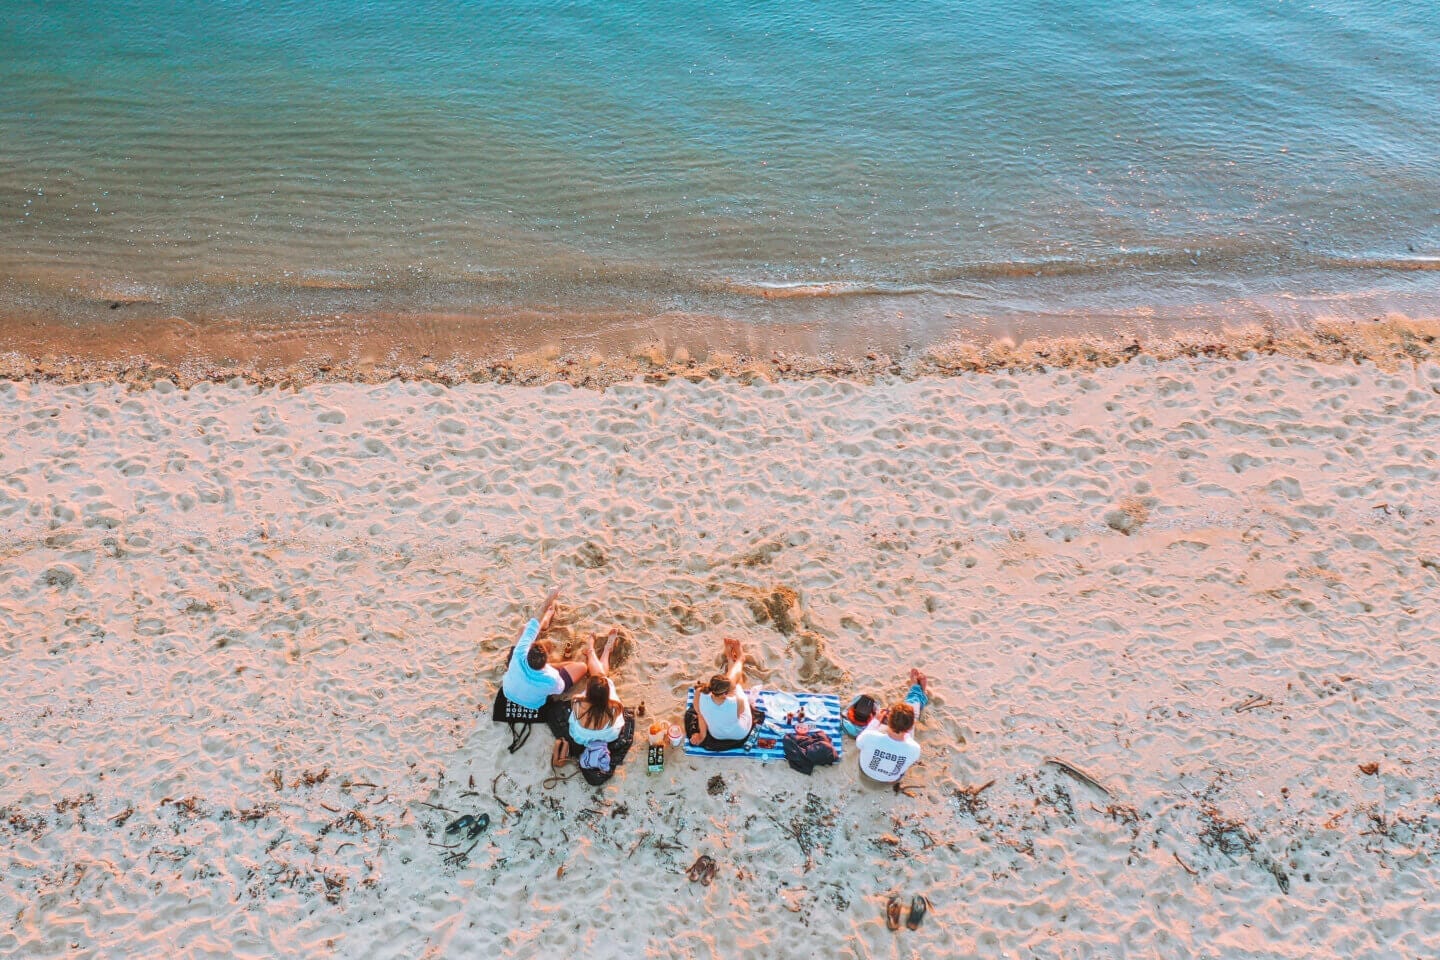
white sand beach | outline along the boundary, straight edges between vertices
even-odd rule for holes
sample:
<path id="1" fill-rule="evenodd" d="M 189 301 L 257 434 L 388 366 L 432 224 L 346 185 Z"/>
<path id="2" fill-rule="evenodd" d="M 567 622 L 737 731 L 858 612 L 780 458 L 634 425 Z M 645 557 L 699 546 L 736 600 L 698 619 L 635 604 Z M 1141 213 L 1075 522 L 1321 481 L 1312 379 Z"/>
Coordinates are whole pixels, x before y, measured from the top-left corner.
<path id="1" fill-rule="evenodd" d="M 765 383 L 698 377 L 593 390 L 458 382 L 317 383 L 298 390 L 231 384 L 0 383 L 0 736 L 0 957 L 1031 957 L 1420 958 L 1440 954 L 1440 511 L 1440 364 L 1330 364 L 1282 356 L 1155 361 L 1145 356 L 1112 369 Z M 936 699 L 917 728 L 924 755 L 903 794 L 861 785 L 853 759 L 805 778 L 782 765 L 687 758 L 673 749 L 663 774 L 647 775 L 641 749 L 604 789 L 575 780 L 545 790 L 550 738 L 542 727 L 516 756 L 488 714 L 508 646 L 549 587 L 559 583 L 571 633 L 625 624 L 638 646 L 615 678 L 625 701 L 671 717 L 727 632 L 745 639 L 771 687 L 900 696 L 909 665 L 929 671 Z M 490 814 L 494 823 L 464 862 L 444 863 L 443 826 L 461 812 Z M 886 898 L 922 893 L 934 906 L 918 931 L 885 929 Z M 684 869 L 703 852 L 721 864 L 712 886 L 688 883 Z M 1103 791 L 1044 761 L 1050 756 L 1089 772 Z"/>

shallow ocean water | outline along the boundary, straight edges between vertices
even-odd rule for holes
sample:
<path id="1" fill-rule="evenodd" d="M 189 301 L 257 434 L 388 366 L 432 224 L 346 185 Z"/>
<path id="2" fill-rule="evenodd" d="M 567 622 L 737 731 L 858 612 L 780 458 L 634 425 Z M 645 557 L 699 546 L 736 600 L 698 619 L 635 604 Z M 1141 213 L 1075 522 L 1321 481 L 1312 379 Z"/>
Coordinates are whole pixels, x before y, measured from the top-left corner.
<path id="1" fill-rule="evenodd" d="M 752 324 L 890 325 L 923 332 L 1116 322 L 1305 318 L 1433 311 L 1440 278 L 1440 26 L 1429 5 L 1349 2 L 1025 2 L 571 3 L 135 2 L 0 5 L 0 308 L 13 315 L 108 319 L 110 304 L 201 321 L 217 315 L 302 324 L 306 318 L 382 314 L 505 317 L 549 312 L 574 325 L 702 316 Z"/>

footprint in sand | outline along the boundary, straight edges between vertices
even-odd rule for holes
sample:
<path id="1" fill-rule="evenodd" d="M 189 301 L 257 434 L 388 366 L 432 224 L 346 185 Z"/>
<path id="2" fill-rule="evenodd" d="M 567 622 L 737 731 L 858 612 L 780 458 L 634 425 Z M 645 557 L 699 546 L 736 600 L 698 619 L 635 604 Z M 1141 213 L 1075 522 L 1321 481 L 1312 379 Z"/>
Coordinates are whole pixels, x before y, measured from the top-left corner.
<path id="1" fill-rule="evenodd" d="M 669 612 L 672 618 L 672 624 L 681 634 L 692 635 L 698 634 L 707 629 L 708 625 L 696 608 L 684 603 L 677 602 L 670 605 Z M 717 660 L 723 660 L 723 656 L 717 656 Z"/>
<path id="2" fill-rule="evenodd" d="M 578 566 L 589 569 L 597 569 L 606 565 L 608 561 L 608 557 L 603 547 L 591 540 L 586 540 L 577 551 L 575 561 Z"/>
<path id="3" fill-rule="evenodd" d="M 789 648 L 799 657 L 798 674 L 801 681 L 808 685 L 844 685 L 850 682 L 850 676 L 828 653 L 825 640 L 819 634 L 809 630 L 801 630 L 792 637 Z"/>
<path id="4" fill-rule="evenodd" d="M 610 654 L 609 665 L 611 670 L 618 670 L 635 655 L 638 648 L 635 638 L 629 629 L 623 626 L 618 626 L 616 638 Z M 603 648 L 604 639 L 600 638 L 596 642 Z"/>
<path id="5" fill-rule="evenodd" d="M 790 636 L 798 629 L 803 617 L 798 593 L 791 588 L 776 585 L 766 590 L 733 583 L 730 587 L 731 594 L 745 601 L 758 624 L 769 622 L 781 635 Z"/>

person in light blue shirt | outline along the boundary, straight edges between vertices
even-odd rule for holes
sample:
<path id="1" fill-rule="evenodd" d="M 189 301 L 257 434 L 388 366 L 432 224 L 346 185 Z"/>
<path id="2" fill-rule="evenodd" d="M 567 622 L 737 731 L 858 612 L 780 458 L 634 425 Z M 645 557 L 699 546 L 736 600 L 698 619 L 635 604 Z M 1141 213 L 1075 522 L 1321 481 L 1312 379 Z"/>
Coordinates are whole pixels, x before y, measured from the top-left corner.
<path id="1" fill-rule="evenodd" d="M 531 709 L 541 709 L 551 695 L 564 694 L 591 672 L 604 672 L 596 660 L 592 645 L 587 647 L 587 661 L 550 662 L 552 648 L 549 642 L 540 638 L 553 618 L 559 591 L 558 587 L 546 598 L 538 619 L 529 620 L 514 647 L 502 684 L 503 695 L 513 703 Z"/>

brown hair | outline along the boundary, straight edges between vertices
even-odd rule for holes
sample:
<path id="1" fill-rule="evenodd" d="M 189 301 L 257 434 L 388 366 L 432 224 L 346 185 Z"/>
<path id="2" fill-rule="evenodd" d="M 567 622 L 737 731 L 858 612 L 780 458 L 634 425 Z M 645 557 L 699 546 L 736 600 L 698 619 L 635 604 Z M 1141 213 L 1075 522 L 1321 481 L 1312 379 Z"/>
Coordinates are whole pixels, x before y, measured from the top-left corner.
<path id="1" fill-rule="evenodd" d="M 548 663 L 548 657 L 550 646 L 548 641 L 541 640 L 535 642 L 527 652 L 526 659 L 529 666 L 535 670 L 542 670 Z"/>
<path id="2" fill-rule="evenodd" d="M 610 682 L 605 676 L 595 675 L 588 678 L 584 699 L 586 709 L 584 715 L 579 718 L 582 726 L 594 730 L 602 729 L 615 721 L 610 698 Z"/>
<path id="3" fill-rule="evenodd" d="M 716 674 L 710 679 L 707 690 L 713 698 L 714 696 L 722 697 L 728 695 L 732 688 L 732 685 L 729 677 L 723 674 Z"/>
<path id="4" fill-rule="evenodd" d="M 887 724 L 891 731 L 902 734 L 912 729 L 914 725 L 915 719 L 913 708 L 907 703 L 901 702 L 890 707 L 888 715 Z"/>

